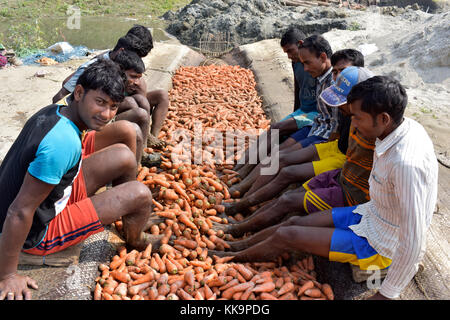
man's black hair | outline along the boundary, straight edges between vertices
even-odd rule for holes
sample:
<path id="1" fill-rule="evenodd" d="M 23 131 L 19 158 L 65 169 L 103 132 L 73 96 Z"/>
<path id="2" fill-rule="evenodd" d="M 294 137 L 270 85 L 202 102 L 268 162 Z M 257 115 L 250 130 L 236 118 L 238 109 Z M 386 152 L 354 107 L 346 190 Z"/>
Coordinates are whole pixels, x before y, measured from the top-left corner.
<path id="1" fill-rule="evenodd" d="M 298 47 L 307 49 L 312 53 L 313 53 L 317 56 L 315 57 L 319 57 L 322 52 L 326 53 L 326 55 L 329 59 L 331 57 L 333 52 L 329 43 L 323 36 L 319 35 L 313 35 L 303 40 L 303 43 Z"/>
<path id="2" fill-rule="evenodd" d="M 334 67 L 339 61 L 344 60 L 350 62 L 354 66 L 360 67 L 364 67 L 364 58 L 363 54 L 359 51 L 354 49 L 345 49 L 337 51 L 331 55 L 331 63 Z"/>
<path id="3" fill-rule="evenodd" d="M 141 25 L 135 24 L 132 28 L 128 30 L 127 35 L 131 34 L 135 36 L 141 40 L 143 44 L 144 50 L 145 51 L 150 52 L 153 47 L 153 39 L 150 30 L 146 27 Z"/>
<path id="4" fill-rule="evenodd" d="M 133 51 L 125 50 L 121 50 L 114 59 L 114 62 L 117 63 L 124 72 L 127 70 L 133 70 L 136 72 L 141 74 L 145 72 L 145 66 L 142 60 L 138 55 L 138 54 Z"/>
<path id="5" fill-rule="evenodd" d="M 148 43 L 144 40 L 142 40 L 135 35 L 133 34 L 127 34 L 119 39 L 116 45 L 112 51 L 116 51 L 122 48 L 125 50 L 133 51 L 137 53 L 140 57 L 144 57 L 149 53 L 151 49 Z"/>
<path id="6" fill-rule="evenodd" d="M 282 35 L 280 43 L 281 47 L 283 47 L 287 45 L 296 44 L 300 41 L 306 38 L 306 35 L 301 30 L 296 27 L 291 27 Z"/>
<path id="7" fill-rule="evenodd" d="M 88 66 L 78 79 L 77 81 L 77 85 L 81 85 L 85 90 L 85 94 L 90 90 L 101 90 L 115 102 L 122 102 L 125 98 L 124 94 L 125 90 L 125 75 L 118 65 L 112 61 L 100 58 L 95 62 Z"/>
<path id="8" fill-rule="evenodd" d="M 384 112 L 388 113 L 392 118 L 396 124 L 399 124 L 403 118 L 404 113 L 408 100 L 406 91 L 402 85 L 395 79 L 389 76 L 375 76 L 353 86 L 347 97 L 347 102 L 351 103 L 357 100 L 361 100 L 361 110 L 372 115 L 373 118 Z"/>

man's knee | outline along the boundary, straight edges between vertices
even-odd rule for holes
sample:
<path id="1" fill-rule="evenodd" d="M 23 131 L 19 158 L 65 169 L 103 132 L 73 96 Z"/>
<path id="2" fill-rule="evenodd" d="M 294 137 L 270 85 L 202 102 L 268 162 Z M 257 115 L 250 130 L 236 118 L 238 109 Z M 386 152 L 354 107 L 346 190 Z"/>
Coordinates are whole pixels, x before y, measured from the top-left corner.
<path id="1" fill-rule="evenodd" d="M 151 91 L 147 93 L 147 98 L 151 105 L 153 106 L 157 106 L 168 107 L 169 101 L 169 99 L 168 92 L 164 90 L 161 89 L 157 90 Z"/>
<path id="2" fill-rule="evenodd" d="M 143 95 L 139 94 L 136 94 L 132 96 L 132 100 L 133 98 L 135 102 L 138 107 L 145 110 L 147 113 L 148 114 L 150 113 L 150 109 L 151 107 L 149 102 L 147 98 Z"/>
<path id="3" fill-rule="evenodd" d="M 114 145 L 115 149 L 114 156 L 113 156 L 119 168 L 123 170 L 123 171 L 133 169 L 135 169 L 137 165 L 136 160 L 136 158 L 134 154 L 129 147 L 125 144 L 120 143 Z"/>
<path id="4" fill-rule="evenodd" d="M 152 194 L 149 188 L 145 185 L 138 181 L 134 181 L 130 182 L 130 190 L 132 190 L 132 194 L 135 199 L 136 202 L 141 206 L 145 206 L 149 205 L 150 206 L 152 202 Z"/>
<path id="5" fill-rule="evenodd" d="M 294 245 L 297 232 L 296 231 L 296 227 L 292 226 L 286 226 L 282 225 L 275 231 L 273 240 L 280 244 L 283 248 L 287 249 L 291 249 Z"/>

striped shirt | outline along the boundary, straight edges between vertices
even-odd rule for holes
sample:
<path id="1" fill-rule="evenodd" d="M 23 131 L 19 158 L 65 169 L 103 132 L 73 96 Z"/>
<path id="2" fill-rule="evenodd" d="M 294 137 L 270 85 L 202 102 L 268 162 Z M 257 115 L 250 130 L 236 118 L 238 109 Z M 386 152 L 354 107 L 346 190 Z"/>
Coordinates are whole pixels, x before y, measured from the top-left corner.
<path id="1" fill-rule="evenodd" d="M 370 245 L 380 254 L 391 259 L 392 263 L 380 289 L 380 293 L 389 298 L 397 298 L 414 276 L 418 269 L 418 264 L 422 258 L 425 251 L 427 230 L 431 222 L 437 199 L 437 187 L 438 165 L 431 140 L 423 127 L 412 119 L 405 118 L 402 124 L 381 141 L 377 139 L 375 144 L 373 168 L 369 180 L 371 200 L 357 207 L 354 212 L 363 215 L 360 224 L 349 226 L 357 235 L 367 238 Z"/>
<path id="2" fill-rule="evenodd" d="M 331 85 L 332 81 L 332 67 L 321 76 L 317 78 L 316 87 L 317 107 L 318 115 L 314 118 L 314 122 L 308 136 L 318 136 L 328 140 L 332 132 L 336 131 L 338 123 L 339 108 L 327 106 L 319 97 L 323 90 L 327 88 Z"/>
<path id="3" fill-rule="evenodd" d="M 345 201 L 347 206 L 352 206 L 364 203 L 370 200 L 369 191 L 369 179 L 372 168 L 373 160 L 373 153 L 375 146 L 375 141 L 366 139 L 356 130 L 351 125 L 349 132 L 348 146 L 346 154 L 346 161 L 344 164 L 339 176 L 339 183 L 342 187 Z"/>

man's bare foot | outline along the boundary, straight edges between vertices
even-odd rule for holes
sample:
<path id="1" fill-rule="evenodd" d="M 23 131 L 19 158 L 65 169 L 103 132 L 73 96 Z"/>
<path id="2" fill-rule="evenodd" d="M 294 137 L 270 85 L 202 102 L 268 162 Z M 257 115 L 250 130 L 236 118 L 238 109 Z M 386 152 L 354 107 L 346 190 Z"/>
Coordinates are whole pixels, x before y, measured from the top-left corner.
<path id="1" fill-rule="evenodd" d="M 161 245 L 161 239 L 165 236 L 163 235 L 153 235 L 142 231 L 140 239 L 138 240 L 134 243 L 127 243 L 127 244 L 136 249 L 140 251 L 145 250 L 145 249 L 151 242 L 152 246 L 152 250 L 158 250 Z"/>
<path id="2" fill-rule="evenodd" d="M 227 251 L 212 250 L 208 250 L 208 256 L 209 256 L 215 259 L 220 258 L 224 258 L 226 259 L 221 260 L 232 260 L 233 256 L 237 254 L 236 253 Z M 224 257 L 229 257 L 231 258 L 227 259 Z M 217 261 L 214 262 L 218 263 Z M 223 261 L 222 263 L 224 263 Z"/>
<path id="3" fill-rule="evenodd" d="M 150 168 L 154 166 L 158 166 L 160 165 L 162 161 L 161 158 L 161 154 L 156 152 L 152 153 L 147 153 L 143 152 L 141 159 L 141 166 L 144 166 Z"/>
<path id="4" fill-rule="evenodd" d="M 227 203 L 223 202 L 222 204 L 225 208 L 225 213 L 224 211 L 225 217 L 228 215 L 232 215 L 232 216 L 238 213 L 239 212 L 237 207 L 237 203 Z"/>
<path id="5" fill-rule="evenodd" d="M 160 149 L 166 146 L 166 142 L 162 140 L 159 139 L 150 133 L 149 132 L 147 139 L 147 147 L 149 148 L 153 148 Z"/>
<path id="6" fill-rule="evenodd" d="M 158 216 L 154 214 L 152 214 L 147 221 L 146 226 L 144 229 L 144 231 L 146 231 L 150 229 L 152 225 L 162 223 L 160 222 L 165 222 L 165 219 Z"/>

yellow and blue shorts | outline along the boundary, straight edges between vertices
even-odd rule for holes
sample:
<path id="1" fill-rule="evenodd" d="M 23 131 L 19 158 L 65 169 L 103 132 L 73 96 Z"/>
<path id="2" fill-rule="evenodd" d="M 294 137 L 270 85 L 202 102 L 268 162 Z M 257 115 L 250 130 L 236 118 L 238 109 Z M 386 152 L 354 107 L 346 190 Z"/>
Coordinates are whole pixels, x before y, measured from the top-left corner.
<path id="1" fill-rule="evenodd" d="M 350 263 L 358 266 L 362 270 L 384 269 L 389 267 L 391 263 L 391 259 L 378 254 L 372 246 L 371 247 L 366 238 L 357 235 L 348 227 L 359 223 L 362 217 L 361 215 L 353 212 L 356 206 L 351 207 L 332 208 L 332 216 L 335 229 L 332 235 L 329 256 L 329 260 L 344 263 Z"/>
<path id="2" fill-rule="evenodd" d="M 346 155 L 341 152 L 338 147 L 338 140 L 333 140 L 333 141 L 321 143 L 314 144 L 319 158 L 320 160 L 312 162 L 314 169 L 315 176 L 324 172 L 336 169 L 341 169 L 346 161 Z"/>

